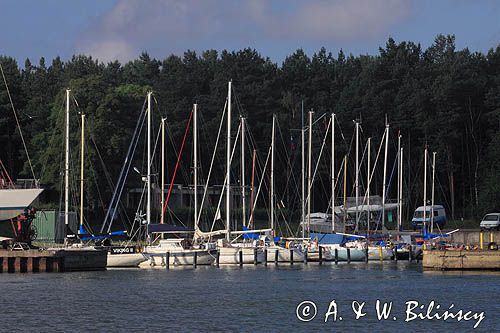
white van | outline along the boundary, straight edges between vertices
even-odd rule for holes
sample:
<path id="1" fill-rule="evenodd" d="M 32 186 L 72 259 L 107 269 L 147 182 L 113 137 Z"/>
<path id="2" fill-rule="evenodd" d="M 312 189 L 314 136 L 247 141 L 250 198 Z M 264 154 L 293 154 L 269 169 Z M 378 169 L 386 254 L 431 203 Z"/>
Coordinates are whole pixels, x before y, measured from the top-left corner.
<path id="1" fill-rule="evenodd" d="M 480 223 L 480 226 L 481 230 L 488 229 L 495 229 L 500 230 L 500 213 L 491 213 L 484 216 Z"/>

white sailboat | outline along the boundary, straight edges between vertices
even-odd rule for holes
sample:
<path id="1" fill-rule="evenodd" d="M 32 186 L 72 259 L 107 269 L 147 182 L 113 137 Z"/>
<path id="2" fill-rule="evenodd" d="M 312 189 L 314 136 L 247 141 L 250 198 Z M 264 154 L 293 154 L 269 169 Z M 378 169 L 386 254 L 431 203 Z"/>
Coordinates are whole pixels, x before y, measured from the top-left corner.
<path id="1" fill-rule="evenodd" d="M 146 260 L 140 267 L 159 267 L 167 265 L 209 265 L 214 262 L 216 253 L 215 248 L 209 244 L 201 244 L 194 246 L 189 239 L 181 238 L 168 238 L 166 239 L 159 239 L 157 244 L 151 244 L 146 246 L 143 253 Z M 195 232 L 198 228 L 197 220 L 198 212 L 197 184 L 198 182 L 198 157 L 197 138 L 198 134 L 197 123 L 197 104 L 193 104 L 193 136 L 194 156 L 193 160 L 194 176 L 194 224 Z M 151 219 L 150 177 L 147 177 L 147 189 L 148 193 L 147 206 L 147 214 L 146 219 L 149 226 Z M 150 153 L 150 116 L 148 116 L 148 175 L 151 174 L 151 164 L 152 160 Z M 148 96 L 148 115 L 150 108 L 150 93 Z M 160 226 L 165 224 L 163 220 L 164 216 L 162 207 L 162 217 Z M 164 148 L 162 148 L 162 165 L 164 162 Z M 162 190 L 162 206 L 164 203 Z M 162 180 L 164 178 L 162 169 Z M 161 131 L 164 133 L 164 126 Z M 164 134 L 161 139 L 164 141 Z M 162 122 L 163 127 L 165 122 Z M 169 260 L 167 264 L 166 260 Z"/>

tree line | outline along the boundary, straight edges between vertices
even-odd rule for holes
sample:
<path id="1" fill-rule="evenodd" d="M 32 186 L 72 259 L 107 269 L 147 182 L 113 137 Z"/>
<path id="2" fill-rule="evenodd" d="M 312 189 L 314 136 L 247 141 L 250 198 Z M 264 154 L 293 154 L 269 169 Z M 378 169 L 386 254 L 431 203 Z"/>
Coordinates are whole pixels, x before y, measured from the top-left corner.
<path id="1" fill-rule="evenodd" d="M 257 147 L 263 157 L 270 142 L 272 115 L 276 114 L 279 124 L 282 150 L 276 168 L 282 171 L 276 181 L 277 194 L 284 206 L 297 209 L 300 181 L 300 129 L 302 125 L 302 104 L 306 113 L 313 108 L 315 118 L 335 113 L 342 132 L 338 131 L 337 168 L 346 153 L 352 161 L 353 119 L 361 122 L 363 146 L 371 136 L 374 148 L 379 146 L 386 122 L 390 124 L 389 168 L 396 157 L 397 135 L 401 134 L 405 153 L 404 166 L 406 215 L 422 202 L 422 166 L 424 146 L 437 153 L 436 178 L 436 202 L 443 203 L 452 218 L 476 218 L 486 212 L 500 209 L 500 45 L 494 45 L 486 54 L 456 49 L 454 36 L 438 35 L 432 45 L 426 49 L 410 41 L 395 42 L 391 37 L 376 55 L 345 55 L 341 50 L 336 56 L 322 48 L 311 56 L 299 48 L 279 65 L 250 48 L 232 52 L 209 50 L 200 53 L 186 51 L 183 56 L 171 55 L 162 60 L 153 58 L 144 52 L 139 58 L 123 64 L 116 61 L 105 64 L 89 56 L 76 55 L 66 62 L 57 57 L 48 65 L 43 57 L 35 64 L 27 59 L 22 69 L 12 57 L 4 56 L 0 59 L 28 148 L 36 176 L 47 189 L 45 201 L 57 204 L 61 191 L 65 89 L 72 90 L 71 140 L 73 160 L 78 158 L 79 132 L 79 114 L 84 113 L 89 122 L 86 133 L 89 147 L 85 163 L 88 207 L 103 207 L 109 201 L 147 92 L 153 90 L 155 99 L 155 130 L 163 117 L 167 117 L 170 145 L 167 149 L 167 178 L 171 176 L 193 103 L 197 103 L 201 114 L 202 164 L 206 174 L 211 155 L 206 148 L 213 148 L 227 91 L 227 81 L 233 80 L 236 114 L 246 117 Z M 0 157 L 12 178 L 32 178 L 5 86 L 0 87 Z M 192 151 L 188 148 L 182 158 L 183 169 L 175 182 L 190 182 Z M 315 186 L 315 209 L 325 209 L 327 202 L 326 186 Z M 318 156 L 326 125 L 326 117 L 319 123 L 314 139 L 314 157 Z M 216 179 L 223 179 L 225 161 L 222 156 L 215 169 Z M 381 194 L 381 169 L 376 175 L 371 192 Z M 323 183 L 329 179 L 326 161 L 319 171 Z M 350 165 L 348 187 L 352 190 L 354 171 Z M 140 178 L 132 176 L 132 186 L 141 186 Z M 395 183 L 389 190 L 389 198 L 396 195 Z M 136 162 L 135 166 L 144 171 L 144 162 Z M 233 183 L 240 181 L 235 169 Z M 144 157 L 141 148 L 136 157 Z M 73 169 L 80 170 L 76 160 Z"/>

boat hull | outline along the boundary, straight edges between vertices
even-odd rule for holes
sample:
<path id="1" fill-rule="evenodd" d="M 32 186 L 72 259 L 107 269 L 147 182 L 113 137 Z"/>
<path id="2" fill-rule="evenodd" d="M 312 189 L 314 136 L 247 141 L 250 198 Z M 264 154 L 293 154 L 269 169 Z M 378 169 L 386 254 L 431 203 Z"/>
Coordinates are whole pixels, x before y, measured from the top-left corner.
<path id="1" fill-rule="evenodd" d="M 326 245 L 325 250 L 329 252 L 325 260 L 335 260 L 335 250 L 337 250 L 337 260 L 342 261 L 366 261 L 366 253 L 364 249 L 354 248 L 349 248 L 344 247 L 340 246 L 335 246 L 327 247 Z M 348 252 L 348 248 L 349 250 L 349 255 Z"/>
<path id="2" fill-rule="evenodd" d="M 177 251 L 179 252 L 170 251 L 168 255 L 169 259 L 168 263 L 173 266 L 182 265 L 194 265 L 195 252 L 196 254 L 196 265 L 212 265 L 215 261 L 215 251 L 199 250 L 186 250 L 184 251 Z M 165 267 L 166 263 L 167 253 L 147 253 L 143 253 L 146 260 L 138 266 L 142 268 L 159 267 Z"/>
<path id="3" fill-rule="evenodd" d="M 393 251 L 390 249 L 385 247 L 369 246 L 368 251 L 368 260 L 391 260 L 393 256 Z"/>
<path id="4" fill-rule="evenodd" d="M 276 246 L 272 246 L 267 248 L 267 261 L 270 262 L 275 262 L 276 260 L 276 250 L 278 253 L 277 261 L 280 262 L 290 262 L 291 260 L 291 251 L 293 251 L 293 262 L 303 262 L 304 258 L 304 254 L 300 251 L 296 249 L 291 250 L 283 247 Z"/>
<path id="5" fill-rule="evenodd" d="M 244 247 L 220 247 L 219 250 L 219 264 L 255 264 L 255 258 L 257 263 L 261 263 L 265 261 L 264 252 L 262 248 Z M 242 253 L 241 258 L 242 259 L 240 262 L 240 252 Z M 255 255 L 255 251 L 256 249 L 256 257 Z"/>
<path id="6" fill-rule="evenodd" d="M 128 253 L 114 254 L 108 253 L 107 258 L 107 267 L 138 267 L 140 263 L 141 263 L 147 260 L 141 253 Z"/>

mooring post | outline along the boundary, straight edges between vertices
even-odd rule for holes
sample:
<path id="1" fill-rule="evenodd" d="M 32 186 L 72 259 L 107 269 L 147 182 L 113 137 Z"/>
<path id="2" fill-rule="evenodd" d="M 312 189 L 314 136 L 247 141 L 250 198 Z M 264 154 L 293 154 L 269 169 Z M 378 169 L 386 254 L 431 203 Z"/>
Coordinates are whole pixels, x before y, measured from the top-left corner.
<path id="1" fill-rule="evenodd" d="M 308 262 L 308 251 L 306 247 L 303 253 L 303 260 L 304 264 L 306 264 L 307 266 Z"/>
<path id="2" fill-rule="evenodd" d="M 319 265 L 323 265 L 322 264 L 323 259 L 322 246 L 317 247 L 319 248 Z"/>
<path id="3" fill-rule="evenodd" d="M 216 253 L 216 267 L 219 268 L 220 262 L 220 250 L 218 249 Z"/>
<path id="4" fill-rule="evenodd" d="M 490 230 L 490 243 L 493 243 L 494 241 L 494 234 L 492 230 Z"/>
<path id="5" fill-rule="evenodd" d="M 351 257 L 350 248 L 347 248 L 347 263 L 350 264 L 351 262 Z"/>
<path id="6" fill-rule="evenodd" d="M 275 265 L 278 265 L 279 257 L 279 249 L 275 249 L 275 257 L 274 259 Z"/>
<path id="7" fill-rule="evenodd" d="M 334 257 L 335 263 L 337 266 L 339 258 L 338 257 L 338 250 L 336 247 L 334 251 Z"/>
<path id="8" fill-rule="evenodd" d="M 383 261 L 383 249 L 381 245 L 379 247 L 379 257 L 380 261 Z"/>
<path id="9" fill-rule="evenodd" d="M 397 246 L 395 246 L 393 250 L 394 250 L 393 254 L 394 252 L 394 259 L 397 263 L 398 260 L 397 255 Z"/>
<path id="10" fill-rule="evenodd" d="M 483 238 L 483 233 L 481 230 L 479 236 L 480 240 L 480 247 L 482 251 L 484 249 Z"/>
<path id="11" fill-rule="evenodd" d="M 193 266 L 195 268 L 197 268 L 197 256 L 198 252 L 196 251 L 194 251 Z"/>
<path id="12" fill-rule="evenodd" d="M 267 257 L 268 252 L 267 248 L 264 248 L 264 265 L 267 266 L 267 260 L 268 262 Z"/>
<path id="13" fill-rule="evenodd" d="M 368 245 L 367 243 L 365 250 L 365 262 L 368 263 L 369 259 L 369 250 Z"/>
<path id="14" fill-rule="evenodd" d="M 411 264 L 413 257 L 412 250 L 412 246 L 410 243 L 409 250 L 409 259 L 408 259 Z"/>
<path id="15" fill-rule="evenodd" d="M 239 263 L 240 267 L 243 266 L 243 252 L 240 248 L 239 253 Z"/>
<path id="16" fill-rule="evenodd" d="M 254 265 L 257 265 L 258 262 L 257 257 L 257 248 L 252 249 L 254 250 L 254 254 L 253 252 L 254 258 Z"/>
<path id="17" fill-rule="evenodd" d="M 167 271 L 169 268 L 170 257 L 170 253 L 168 250 L 165 255 L 165 264 Z"/>
<path id="18" fill-rule="evenodd" d="M 290 249 L 290 265 L 293 265 L 294 255 L 293 249 Z"/>

